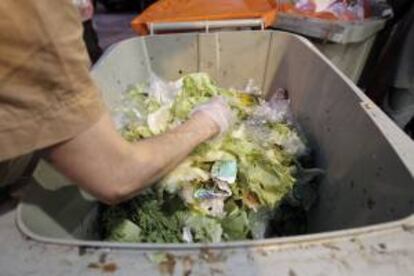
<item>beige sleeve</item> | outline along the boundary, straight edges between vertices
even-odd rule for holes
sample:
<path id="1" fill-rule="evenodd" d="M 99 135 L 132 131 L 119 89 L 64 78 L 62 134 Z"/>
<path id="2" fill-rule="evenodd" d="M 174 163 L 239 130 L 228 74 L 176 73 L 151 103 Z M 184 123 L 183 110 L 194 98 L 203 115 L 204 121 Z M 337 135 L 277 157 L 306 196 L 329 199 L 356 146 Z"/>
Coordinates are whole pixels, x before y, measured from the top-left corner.
<path id="1" fill-rule="evenodd" d="M 89 61 L 82 38 L 82 29 L 80 17 L 71 0 L 1 0 L 0 8 L 0 85 L 0 161 L 8 159 L 70 139 L 91 126 L 101 117 L 106 109 L 100 94 L 89 73 Z"/>

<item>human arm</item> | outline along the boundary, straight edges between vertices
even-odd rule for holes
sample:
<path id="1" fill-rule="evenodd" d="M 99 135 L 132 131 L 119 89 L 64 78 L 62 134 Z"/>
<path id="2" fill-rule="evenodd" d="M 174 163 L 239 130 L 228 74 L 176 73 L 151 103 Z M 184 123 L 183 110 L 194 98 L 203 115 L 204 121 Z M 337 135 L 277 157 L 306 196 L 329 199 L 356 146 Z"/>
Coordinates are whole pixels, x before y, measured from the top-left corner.
<path id="1" fill-rule="evenodd" d="M 94 83 L 89 73 L 89 63 L 85 47 L 82 41 L 82 28 L 80 16 L 71 1 L 57 0 L 38 0 L 34 1 L 16 0 L 3 0 L 0 5 L 0 11 L 3 15 L 0 25 L 0 93 L 0 160 L 8 160 L 37 150 L 50 149 L 50 159 L 57 168 L 80 186 L 104 202 L 115 203 L 133 196 L 173 167 L 198 144 L 215 134 L 210 127 L 205 127 L 212 124 L 203 116 L 195 114 L 190 120 L 176 129 L 161 136 L 141 141 L 135 144 L 126 143 L 116 132 L 107 112 L 98 88 Z M 27 18 L 31 18 L 31 24 L 27 24 Z"/>
<path id="2" fill-rule="evenodd" d="M 51 149 L 49 159 L 56 168 L 82 188 L 92 194 L 99 200 L 109 204 L 117 204 L 134 196 L 172 169 L 190 153 L 198 145 L 227 128 L 231 117 L 228 107 L 224 104 L 210 103 L 202 107 L 192 115 L 190 119 L 172 130 L 161 135 L 131 143 L 127 142 L 118 134 L 110 117 L 107 113 L 94 125 L 74 138 L 54 146 Z"/>

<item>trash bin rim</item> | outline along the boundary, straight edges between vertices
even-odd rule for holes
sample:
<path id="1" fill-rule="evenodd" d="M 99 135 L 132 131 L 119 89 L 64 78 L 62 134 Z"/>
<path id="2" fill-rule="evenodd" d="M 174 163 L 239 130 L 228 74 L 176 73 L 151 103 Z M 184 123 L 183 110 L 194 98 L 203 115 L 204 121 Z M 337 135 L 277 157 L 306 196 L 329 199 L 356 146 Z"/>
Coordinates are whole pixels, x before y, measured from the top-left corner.
<path id="1" fill-rule="evenodd" d="M 212 249 L 229 249 L 246 248 L 269 247 L 291 247 L 300 246 L 304 244 L 323 244 L 329 242 L 353 238 L 364 235 L 377 234 L 383 232 L 390 232 L 407 226 L 414 225 L 414 214 L 405 218 L 394 221 L 377 224 L 355 228 L 301 235 L 289 237 L 280 237 L 257 240 L 250 240 L 214 243 L 209 244 L 203 243 L 195 243 L 191 244 L 175 243 L 164 244 L 154 243 L 124 243 L 104 241 L 93 241 L 74 239 L 50 238 L 41 236 L 35 233 L 28 228 L 23 221 L 22 214 L 22 209 L 26 207 L 25 203 L 20 203 L 17 208 L 16 215 L 16 221 L 17 227 L 22 234 L 38 242 L 57 245 L 76 246 L 83 246 L 95 248 L 130 249 L 157 250 L 189 250 Z"/>

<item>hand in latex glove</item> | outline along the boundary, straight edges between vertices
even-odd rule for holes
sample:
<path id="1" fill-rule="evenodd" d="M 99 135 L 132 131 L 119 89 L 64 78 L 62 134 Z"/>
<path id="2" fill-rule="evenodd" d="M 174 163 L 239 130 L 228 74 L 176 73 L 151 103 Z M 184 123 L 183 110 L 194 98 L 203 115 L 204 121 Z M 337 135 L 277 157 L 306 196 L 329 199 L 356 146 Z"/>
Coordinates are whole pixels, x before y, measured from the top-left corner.
<path id="1" fill-rule="evenodd" d="M 212 120 L 218 127 L 221 134 L 227 131 L 232 123 L 233 117 L 231 110 L 226 101 L 224 97 L 218 96 L 208 102 L 201 105 L 197 107 L 193 110 L 192 114 L 196 114 L 200 113 L 203 114 Z"/>

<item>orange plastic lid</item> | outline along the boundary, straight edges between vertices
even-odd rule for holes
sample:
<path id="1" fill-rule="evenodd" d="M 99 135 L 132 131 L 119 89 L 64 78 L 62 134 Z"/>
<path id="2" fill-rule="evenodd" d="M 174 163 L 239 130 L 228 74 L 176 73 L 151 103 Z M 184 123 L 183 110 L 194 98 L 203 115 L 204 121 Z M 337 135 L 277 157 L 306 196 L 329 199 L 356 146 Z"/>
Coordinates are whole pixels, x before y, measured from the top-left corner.
<path id="1" fill-rule="evenodd" d="M 147 23 L 176 22 L 186 22 L 195 21 L 216 20 L 239 19 L 251 19 L 262 18 L 265 28 L 269 26 L 275 21 L 277 14 L 277 6 L 274 0 L 159 0 L 148 8 L 138 16 L 132 20 L 131 25 L 136 32 L 141 35 L 147 35 L 149 31 Z"/>

